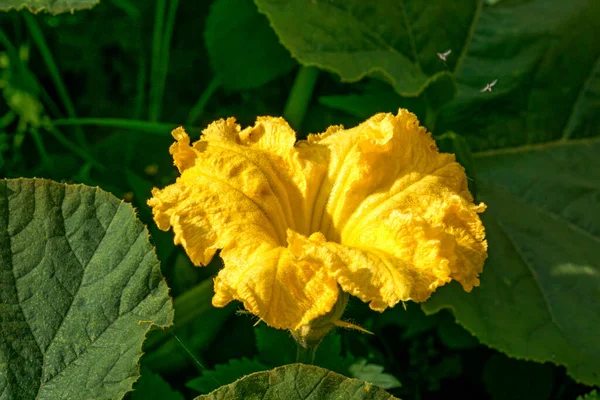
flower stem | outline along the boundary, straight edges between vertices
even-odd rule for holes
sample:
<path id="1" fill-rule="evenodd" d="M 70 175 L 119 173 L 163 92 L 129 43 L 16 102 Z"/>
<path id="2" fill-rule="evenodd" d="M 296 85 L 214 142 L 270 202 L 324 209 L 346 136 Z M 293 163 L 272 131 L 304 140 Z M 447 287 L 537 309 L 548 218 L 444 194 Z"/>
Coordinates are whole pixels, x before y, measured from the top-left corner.
<path id="1" fill-rule="evenodd" d="M 217 78 L 213 78 L 207 87 L 202 93 L 196 104 L 195 104 L 190 112 L 187 120 L 188 124 L 193 124 L 203 114 L 205 107 L 210 99 L 216 91 L 220 86 L 220 82 Z"/>
<path id="2" fill-rule="evenodd" d="M 297 349 L 296 362 L 306 364 L 311 366 L 314 362 L 317 346 L 309 346 L 305 347 L 299 343 L 297 343 Z"/>
<path id="3" fill-rule="evenodd" d="M 319 70 L 315 67 L 311 67 L 301 66 L 297 74 L 283 111 L 283 116 L 294 129 L 299 129 L 301 126 L 307 111 L 317 79 Z"/>

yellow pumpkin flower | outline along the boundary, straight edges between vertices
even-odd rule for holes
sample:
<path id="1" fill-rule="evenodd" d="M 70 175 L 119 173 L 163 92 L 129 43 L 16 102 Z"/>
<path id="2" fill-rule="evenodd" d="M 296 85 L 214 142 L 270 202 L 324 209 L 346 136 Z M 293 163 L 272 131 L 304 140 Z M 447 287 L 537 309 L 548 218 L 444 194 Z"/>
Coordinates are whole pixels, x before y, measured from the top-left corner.
<path id="1" fill-rule="evenodd" d="M 173 135 L 176 141 L 169 149 L 181 174 L 175 183 L 161 190 L 155 188 L 149 201 L 158 227 L 163 230 L 173 229 L 176 244 L 181 244 L 195 265 L 208 265 L 218 248 L 225 265 L 215 279 L 214 305 L 221 308 L 233 300 L 243 301 L 245 308 L 273 327 L 296 330 L 331 311 L 343 291 L 359 298 L 375 310 L 382 311 L 402 301 L 425 301 L 437 287 L 456 279 L 467 292 L 479 284 L 478 275 L 487 256 L 484 228 L 478 216 L 485 208 L 484 204 L 475 205 L 468 190 L 465 172 L 452 155 L 439 153 L 434 141 L 411 112 L 401 109 L 397 115 L 377 114 L 355 128 L 331 127 L 323 134 L 309 135 L 306 141 L 296 141 L 295 133 L 282 118 L 260 117 L 254 126 L 242 130 L 233 118 L 214 122 L 205 129 L 201 138 L 192 145 L 183 128 L 174 129 Z"/>

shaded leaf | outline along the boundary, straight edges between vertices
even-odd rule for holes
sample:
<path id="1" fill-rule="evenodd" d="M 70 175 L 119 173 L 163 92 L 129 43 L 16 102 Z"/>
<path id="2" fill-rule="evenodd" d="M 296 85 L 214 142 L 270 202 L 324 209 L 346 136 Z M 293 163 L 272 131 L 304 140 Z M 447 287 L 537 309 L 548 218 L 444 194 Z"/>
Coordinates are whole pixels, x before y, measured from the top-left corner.
<path id="1" fill-rule="evenodd" d="M 407 96 L 417 96 L 435 79 L 452 79 L 451 73 L 459 58 L 470 42 L 472 24 L 476 22 L 481 3 L 475 0 L 465 0 L 449 2 L 439 1 L 407 1 L 399 2 L 391 0 L 373 2 L 355 1 L 321 1 L 297 0 L 288 1 L 272 0 L 255 0 L 261 12 L 266 14 L 282 42 L 302 64 L 316 66 L 339 74 L 342 80 L 353 82 L 368 76 L 377 76 L 392 84 L 399 94 Z M 436 53 L 452 49 L 457 57 L 449 58 L 446 66 L 438 57 Z"/>
<path id="2" fill-rule="evenodd" d="M 563 1 L 559 0 L 519 0 L 500 2 L 493 6 L 484 8 L 476 25 L 470 47 L 456 73 L 459 90 L 457 98 L 443 110 L 437 122 L 442 131 L 452 130 L 466 136 L 474 151 L 503 147 L 510 147 L 565 138 L 587 137 L 599 135 L 600 115 L 597 110 L 600 105 L 600 42 L 594 38 L 600 29 L 600 2 L 584 0 Z M 499 79 L 491 92 L 479 92 L 486 84 Z"/>
<path id="3" fill-rule="evenodd" d="M 269 368 L 256 360 L 250 360 L 246 358 L 240 359 L 232 359 L 226 364 L 217 365 L 214 370 L 204 372 L 203 375 L 188 382 L 186 386 L 202 393 L 208 393 L 222 386 L 227 385 L 245 376 L 259 371 L 263 371 Z"/>
<path id="4" fill-rule="evenodd" d="M 198 397 L 198 400 L 220 399 L 222 400 L 243 398 L 248 399 L 262 399 L 267 400 L 284 398 L 289 399 L 321 399 L 325 400 L 342 399 L 396 399 L 382 389 L 367 382 L 348 378 L 333 372 L 318 367 L 301 364 L 291 364 L 268 371 L 255 373 L 245 377 L 229 385 L 221 387 L 212 393 Z"/>
<path id="5" fill-rule="evenodd" d="M 182 394 L 173 390 L 170 386 L 160 375 L 156 374 L 147 368 L 141 368 L 141 378 L 135 383 L 134 390 L 131 394 L 131 400 L 185 400 Z"/>
<path id="6" fill-rule="evenodd" d="M 401 383 L 397 378 L 390 374 L 384 373 L 384 367 L 376 364 L 367 364 L 367 360 L 361 359 L 356 362 L 349 367 L 349 371 L 352 377 L 372 383 L 384 389 L 389 389 L 401 387 Z"/>
<path id="7" fill-rule="evenodd" d="M 512 356 L 542 362 L 548 361 L 566 366 L 568 374 L 581 382 L 592 385 L 600 383 L 600 311 L 597 306 L 600 301 L 600 259 L 597 254 L 600 236 L 600 142 L 600 139 L 555 143 L 474 154 L 474 164 L 477 171 L 481 199 L 489 206 L 483 217 L 489 244 L 489 256 L 481 276 L 481 286 L 468 295 L 456 285 L 448 285 L 437 292 L 423 307 L 429 314 L 445 307 L 452 308 L 458 321 L 485 343 Z"/>
<path id="8" fill-rule="evenodd" d="M 160 267 L 153 248 L 148 241 L 148 232 L 136 218 L 132 207 L 102 190 L 81 185 L 66 185 L 39 179 L 0 180 L 0 324 L 0 386 L 4 395 L 14 399 L 97 398 L 121 398 L 139 376 L 137 362 L 141 354 L 142 341 L 152 326 L 166 327 L 172 322 L 173 314 L 167 286 L 160 272 Z"/>
<path id="9" fill-rule="evenodd" d="M 442 343 L 450 349 L 459 350 L 472 348 L 476 347 L 479 343 L 476 337 L 462 327 L 462 326 L 455 322 L 451 315 L 447 313 L 439 314 L 440 318 L 438 320 L 437 333 Z"/>
<path id="10" fill-rule="evenodd" d="M 255 5 L 250 0 L 216 0 L 212 5 L 206 22 L 205 41 L 212 68 L 222 84 L 227 88 L 234 90 L 248 89 L 260 86 L 288 72 L 296 65 L 285 48 L 280 44 L 277 37 L 270 27 L 265 16 L 259 13 Z"/>
<path id="11" fill-rule="evenodd" d="M 17 9 L 17 10 L 25 8 L 35 13 L 42 11 L 45 11 L 52 14 L 57 14 L 65 12 L 72 12 L 76 10 L 88 9 L 98 4 L 100 0 L 0 0 L 0 11 L 7 11 L 13 9 Z"/>
<path id="12" fill-rule="evenodd" d="M 600 400 L 600 394 L 596 389 L 585 395 L 577 397 L 577 400 Z"/>

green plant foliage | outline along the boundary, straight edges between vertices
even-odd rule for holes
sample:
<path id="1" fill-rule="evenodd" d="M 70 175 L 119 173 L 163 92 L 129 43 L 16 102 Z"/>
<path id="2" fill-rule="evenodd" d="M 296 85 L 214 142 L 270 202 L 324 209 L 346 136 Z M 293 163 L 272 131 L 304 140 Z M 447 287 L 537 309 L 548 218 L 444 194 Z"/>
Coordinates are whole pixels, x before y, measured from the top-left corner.
<path id="1" fill-rule="evenodd" d="M 599 394 L 597 390 L 594 390 L 589 393 L 585 395 L 577 397 L 577 400 L 600 400 L 600 392 Z"/>
<path id="2" fill-rule="evenodd" d="M 226 364 L 216 366 L 214 370 L 210 371 L 205 371 L 203 375 L 187 383 L 187 386 L 202 393 L 208 393 L 213 391 L 222 386 L 230 384 L 242 377 L 257 372 L 267 370 L 266 366 L 257 360 L 250 360 L 245 357 L 240 359 L 233 359 Z"/>
<path id="3" fill-rule="evenodd" d="M 481 276 L 481 287 L 468 294 L 456 285 L 444 287 L 422 306 L 429 313 L 445 307 L 453 308 L 458 321 L 485 343 L 510 355 L 542 362 L 547 361 L 566 366 L 568 373 L 578 380 L 591 385 L 600 384 L 600 315 L 596 306 L 600 301 L 600 264 L 597 250 L 600 239 L 600 166 L 599 161 L 600 140 L 562 141 L 543 145 L 475 154 L 474 159 L 481 199 L 489 206 L 483 216 L 489 243 L 489 256 Z"/>
<path id="4" fill-rule="evenodd" d="M 273 0 L 256 0 L 260 11 L 268 16 L 274 29 L 280 37 L 282 42 L 302 64 L 316 66 L 337 73 L 345 81 L 355 82 L 366 76 L 378 76 L 391 83 L 399 94 L 410 96 L 418 95 L 435 79 L 445 76 L 450 79 L 450 74 L 464 54 L 471 39 L 471 28 L 477 21 L 481 4 L 475 0 L 422 2 L 418 1 L 391 1 L 365 2 L 360 0 L 327 2 L 303 0 L 295 0 L 284 2 Z M 451 48 L 459 58 L 451 58 L 446 65 L 435 54 Z"/>
<path id="5" fill-rule="evenodd" d="M 227 88 L 234 90 L 248 89 L 258 87 L 288 72 L 296 65 L 285 48 L 280 44 L 278 39 L 269 25 L 265 16 L 259 13 L 255 5 L 250 0 L 217 0 L 212 5 L 206 22 L 205 41 L 213 69 L 220 82 Z"/>
<path id="6" fill-rule="evenodd" d="M 72 12 L 76 10 L 88 9 L 99 3 L 100 0 L 0 0 L 0 11 L 7 11 L 13 9 L 19 9 L 26 8 L 35 13 L 42 11 L 45 11 L 52 14 L 57 14 L 65 12 Z"/>
<path id="7" fill-rule="evenodd" d="M 384 389 L 398 388 L 402 385 L 397 378 L 390 374 L 384 373 L 384 367 L 376 364 L 368 364 L 366 359 L 360 359 L 349 367 L 349 372 L 354 378 L 363 380 L 374 384 Z"/>
<path id="8" fill-rule="evenodd" d="M 173 390 L 166 381 L 162 379 L 160 375 L 156 374 L 147 368 L 141 368 L 141 378 L 137 381 L 131 394 L 131 400 L 185 400 L 182 394 Z"/>
<path id="9" fill-rule="evenodd" d="M 583 0 L 564 1 L 560 0 L 503 1 L 482 11 L 474 31 L 470 46 L 462 64 L 455 72 L 460 94 L 456 100 L 446 106 L 439 117 L 437 126 L 443 131 L 452 130 L 466 136 L 474 151 L 580 137 L 597 136 L 600 116 L 597 111 L 600 104 L 600 42 L 594 38 L 600 27 L 600 2 Z M 480 92 L 486 83 L 499 79 L 492 92 Z"/>
<path id="10" fill-rule="evenodd" d="M 174 317 L 170 297 L 146 229 L 137 219 L 132 207 L 101 190 L 81 185 L 66 185 L 39 179 L 0 180 L 0 279 L 2 307 L 0 313 L 0 386 L 4 395 L 11 399 L 102 398 L 121 398 L 139 376 L 137 362 L 142 353 L 141 344 L 151 326 L 167 327 Z"/>
<path id="11" fill-rule="evenodd" d="M 311 398 L 327 400 L 340 399 L 383 399 L 387 400 L 396 399 L 380 388 L 369 383 L 354 379 L 350 379 L 343 376 L 318 367 L 301 364 L 290 364 L 273 370 L 255 373 L 247 376 L 229 385 L 224 386 L 209 394 L 198 397 L 197 400 L 224 399 L 265 399 L 265 400 L 286 398 L 295 399 L 307 399 Z"/>

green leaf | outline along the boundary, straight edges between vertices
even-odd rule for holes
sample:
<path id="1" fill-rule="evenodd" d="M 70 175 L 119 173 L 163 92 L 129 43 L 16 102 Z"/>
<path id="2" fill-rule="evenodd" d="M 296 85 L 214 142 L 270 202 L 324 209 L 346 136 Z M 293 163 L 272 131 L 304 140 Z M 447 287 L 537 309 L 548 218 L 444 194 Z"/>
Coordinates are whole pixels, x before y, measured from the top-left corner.
<path id="1" fill-rule="evenodd" d="M 577 400 L 600 400 L 600 394 L 596 389 L 585 395 L 577 397 Z"/>
<path id="2" fill-rule="evenodd" d="M 285 48 L 279 42 L 277 37 L 269 26 L 267 19 L 259 13 L 255 5 L 250 0 L 216 0 L 212 5 L 206 22 L 205 43 L 210 59 L 211 65 L 221 83 L 227 88 L 233 90 L 248 89 L 258 87 L 288 72 L 296 65 Z"/>
<path id="3" fill-rule="evenodd" d="M 139 376 L 137 362 L 141 354 L 142 342 L 151 326 L 167 327 L 172 322 L 173 314 L 167 286 L 160 272 L 159 263 L 149 242 L 146 228 L 137 220 L 133 209 L 107 192 L 82 185 L 66 185 L 39 179 L 0 180 L 0 347 L 0 387 L 4 396 L 15 399 L 98 398 L 122 398 Z"/>
<path id="4" fill-rule="evenodd" d="M 202 393 L 208 393 L 224 385 L 227 385 L 241 378 L 246 375 L 261 371 L 267 370 L 269 368 L 256 360 L 250 360 L 246 358 L 239 359 L 232 359 L 226 364 L 217 365 L 213 371 L 206 371 L 203 375 L 188 382 L 186 386 Z"/>
<path id="5" fill-rule="evenodd" d="M 390 0 L 367 2 L 360 0 L 326 2 L 305 0 L 255 0 L 261 12 L 265 13 L 282 42 L 302 64 L 319 67 L 337 73 L 343 81 L 355 82 L 366 76 L 377 76 L 392 84 L 400 95 L 415 96 L 421 93 L 434 78 L 451 80 L 452 71 L 470 42 L 472 25 L 476 22 L 482 2 L 476 0 L 446 1 L 399 1 Z M 452 49 L 453 55 L 445 66 L 436 53 Z"/>
<path id="6" fill-rule="evenodd" d="M 291 364 L 268 371 L 255 373 L 245 377 L 229 385 L 221 387 L 212 393 L 198 397 L 197 400 L 206 400 L 217 399 L 224 400 L 241 398 L 252 400 L 262 399 L 267 400 L 287 398 L 294 399 L 319 399 L 323 400 L 344 399 L 355 399 L 390 400 L 396 398 L 387 393 L 382 389 L 370 383 L 346 377 L 319 367 L 300 364 Z"/>
<path id="7" fill-rule="evenodd" d="M 76 10 L 88 9 L 98 4 L 100 0 L 0 0 L 0 11 L 7 11 L 13 9 L 19 10 L 20 9 L 26 8 L 32 12 L 37 13 L 41 11 L 45 11 L 52 14 L 57 14 L 65 12 L 72 12 Z"/>
<path id="8" fill-rule="evenodd" d="M 147 368 L 142 368 L 141 373 L 141 378 L 135 383 L 134 390 L 131 394 L 131 400 L 185 400 L 182 394 L 173 390 L 170 386 L 160 375 L 156 374 Z"/>
<path id="9" fill-rule="evenodd" d="M 482 217 L 489 245 L 489 256 L 481 276 L 481 286 L 469 294 L 454 284 L 440 289 L 423 307 L 429 314 L 447 306 L 455 312 L 456 319 L 484 343 L 515 357 L 542 362 L 549 361 L 566 367 L 569 374 L 578 381 L 592 385 L 600 383 L 600 312 L 597 306 L 600 301 L 600 260 L 598 253 L 600 236 L 600 139 L 562 142 L 474 154 L 474 164 L 477 171 L 481 198 L 489 207 Z"/>
<path id="10" fill-rule="evenodd" d="M 553 378 L 553 370 L 552 365 L 546 364 L 539 364 L 518 360 L 514 360 L 498 354 L 494 354 L 485 364 L 483 370 L 483 378 L 487 391 L 490 393 L 493 400 L 534 399 L 544 400 L 550 398 L 552 392 Z"/>
<path id="11" fill-rule="evenodd" d="M 448 313 L 440 313 L 439 316 L 437 328 L 437 333 L 441 342 L 450 349 L 457 350 L 467 349 L 476 347 L 479 344 L 477 338 L 467 331 L 462 326 L 455 322 L 454 318 Z"/>
<path id="12" fill-rule="evenodd" d="M 350 374 L 355 378 L 370 382 L 384 389 L 389 389 L 401 387 L 401 383 L 397 378 L 390 374 L 384 373 L 384 367 L 376 364 L 367 364 L 367 360 L 361 359 L 356 362 L 349 367 Z"/>
<path id="13" fill-rule="evenodd" d="M 596 40 L 596 34 L 600 29 L 600 2 L 583 0 L 564 1 L 560 0 L 519 0 L 501 2 L 483 9 L 475 28 L 469 49 L 456 74 L 460 94 L 455 101 L 443 110 L 438 121 L 441 131 L 452 130 L 468 137 L 473 151 L 479 151 L 501 147 L 509 147 L 561 139 L 588 137 L 598 135 L 600 96 L 600 41 Z M 479 92 L 485 85 L 495 79 L 499 80 L 491 92 Z"/>

